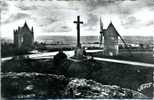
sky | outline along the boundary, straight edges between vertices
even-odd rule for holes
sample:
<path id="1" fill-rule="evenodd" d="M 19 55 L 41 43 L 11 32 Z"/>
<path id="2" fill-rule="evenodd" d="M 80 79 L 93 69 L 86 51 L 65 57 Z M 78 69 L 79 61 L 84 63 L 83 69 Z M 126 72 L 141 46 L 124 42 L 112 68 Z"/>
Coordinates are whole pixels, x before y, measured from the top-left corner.
<path id="1" fill-rule="evenodd" d="M 132 36 L 153 36 L 154 34 L 154 0 L 2 0 L 0 1 L 1 23 L 1 37 L 12 38 L 13 38 L 13 30 L 18 28 L 18 26 L 23 26 L 24 22 L 26 21 L 29 26 L 29 28 L 34 27 L 34 37 L 45 35 L 58 35 L 75 36 L 77 35 L 76 30 L 76 24 L 73 23 L 73 21 L 77 20 L 77 16 L 80 15 L 80 19 L 85 23 L 81 25 L 81 35 L 84 36 L 90 35 L 99 36 L 100 28 L 100 18 L 102 19 L 104 30 L 108 27 L 109 23 L 112 22 L 119 33 L 123 36 L 123 35 Z"/>

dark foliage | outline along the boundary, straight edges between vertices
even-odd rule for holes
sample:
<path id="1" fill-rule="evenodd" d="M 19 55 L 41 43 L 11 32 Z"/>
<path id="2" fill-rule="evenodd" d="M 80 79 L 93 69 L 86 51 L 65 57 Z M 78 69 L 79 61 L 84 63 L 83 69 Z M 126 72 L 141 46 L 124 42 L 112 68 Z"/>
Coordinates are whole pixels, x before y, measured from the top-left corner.
<path id="1" fill-rule="evenodd" d="M 69 81 L 68 79 L 61 75 L 46 74 L 32 73 L 10 73 L 6 75 L 3 75 L 2 82 L 2 96 L 6 98 L 12 98 L 10 99 L 21 98 L 29 98 L 27 97 L 23 97 L 21 96 L 31 95 L 31 97 L 40 98 L 59 98 L 64 97 L 64 90 Z"/>
<path id="2" fill-rule="evenodd" d="M 2 44 L 1 47 L 1 57 L 15 56 L 18 55 L 29 54 L 27 49 L 25 48 L 17 48 L 12 44 Z"/>
<path id="3" fill-rule="evenodd" d="M 54 65 L 59 65 L 63 63 L 64 63 L 67 58 L 67 56 L 64 52 L 63 54 L 63 51 L 59 51 L 59 53 L 54 56 L 53 61 Z"/>

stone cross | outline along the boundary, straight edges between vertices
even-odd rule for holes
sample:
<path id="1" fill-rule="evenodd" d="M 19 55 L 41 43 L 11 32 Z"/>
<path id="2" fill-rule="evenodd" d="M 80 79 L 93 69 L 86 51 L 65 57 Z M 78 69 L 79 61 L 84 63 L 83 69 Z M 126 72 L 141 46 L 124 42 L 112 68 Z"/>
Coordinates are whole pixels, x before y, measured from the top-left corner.
<path id="1" fill-rule="evenodd" d="M 81 48 L 80 39 L 80 24 L 84 24 L 82 23 L 84 22 L 80 21 L 80 16 L 77 16 L 77 21 L 74 21 L 75 24 L 77 24 L 77 47 L 80 48 Z"/>

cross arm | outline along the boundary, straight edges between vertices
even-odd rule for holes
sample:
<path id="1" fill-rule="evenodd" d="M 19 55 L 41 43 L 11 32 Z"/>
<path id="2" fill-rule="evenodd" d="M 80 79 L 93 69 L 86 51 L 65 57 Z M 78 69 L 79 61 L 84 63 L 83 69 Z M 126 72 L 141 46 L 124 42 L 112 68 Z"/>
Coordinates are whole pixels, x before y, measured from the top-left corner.
<path id="1" fill-rule="evenodd" d="M 78 23 L 83 24 L 82 20 L 81 22 L 75 21 L 74 21 L 74 23 Z"/>

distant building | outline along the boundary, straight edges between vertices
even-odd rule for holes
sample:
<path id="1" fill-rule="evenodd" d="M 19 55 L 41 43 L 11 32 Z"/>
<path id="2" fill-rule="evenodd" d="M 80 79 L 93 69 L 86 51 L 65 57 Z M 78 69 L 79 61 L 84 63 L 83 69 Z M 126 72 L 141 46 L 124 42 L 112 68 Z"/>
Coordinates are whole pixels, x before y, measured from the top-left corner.
<path id="1" fill-rule="evenodd" d="M 29 50 L 33 47 L 34 37 L 33 26 L 30 30 L 29 28 L 26 22 L 26 20 L 23 27 L 18 27 L 18 29 L 16 30 L 14 30 L 14 44 L 16 47 L 16 48 Z"/>
<path id="2" fill-rule="evenodd" d="M 100 31 L 101 35 L 101 42 L 102 42 L 105 44 L 103 45 L 104 49 L 104 55 L 109 56 L 113 56 L 118 55 L 119 51 L 118 42 L 118 38 L 119 34 L 112 23 L 111 21 L 107 29 L 103 29 L 103 26 L 101 21 L 100 19 L 101 27 L 101 33 Z"/>

